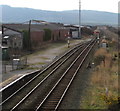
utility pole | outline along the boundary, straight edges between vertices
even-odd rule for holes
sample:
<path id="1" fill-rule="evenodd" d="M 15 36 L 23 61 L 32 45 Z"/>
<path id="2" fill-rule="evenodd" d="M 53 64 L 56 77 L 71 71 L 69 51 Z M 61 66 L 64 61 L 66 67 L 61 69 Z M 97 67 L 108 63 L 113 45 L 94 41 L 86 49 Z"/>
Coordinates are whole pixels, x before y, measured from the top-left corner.
<path id="1" fill-rule="evenodd" d="M 2 24 L 2 37 L 4 33 L 4 26 Z"/>
<path id="2" fill-rule="evenodd" d="M 79 1 L 79 29 L 78 36 L 80 39 L 81 35 L 81 25 L 80 27 L 81 23 L 80 20 L 81 22 L 81 4 L 80 0 Z"/>
<path id="3" fill-rule="evenodd" d="M 29 36 L 28 47 L 29 51 L 32 51 L 32 47 L 31 38 L 31 21 L 30 19 L 29 24 L 28 34 Z"/>
<path id="4" fill-rule="evenodd" d="M 2 24 L 2 33 L 0 35 L 1 38 L 0 43 L 2 47 L 2 41 L 4 33 L 4 28 Z"/>

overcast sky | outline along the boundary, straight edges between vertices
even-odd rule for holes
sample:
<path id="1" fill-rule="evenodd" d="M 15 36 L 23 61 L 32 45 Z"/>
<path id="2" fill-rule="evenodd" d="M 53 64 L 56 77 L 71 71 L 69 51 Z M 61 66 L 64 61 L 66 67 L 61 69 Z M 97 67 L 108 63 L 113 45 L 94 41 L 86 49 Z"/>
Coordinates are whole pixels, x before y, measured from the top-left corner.
<path id="1" fill-rule="evenodd" d="M 48 10 L 56 11 L 69 10 L 79 9 L 79 0 L 0 0 L 0 5 L 8 5 L 14 7 L 25 7 L 37 9 Z M 102 11 L 113 12 L 117 13 L 118 11 L 118 1 L 120 0 L 81 0 L 81 9 L 90 10 L 95 10 Z"/>

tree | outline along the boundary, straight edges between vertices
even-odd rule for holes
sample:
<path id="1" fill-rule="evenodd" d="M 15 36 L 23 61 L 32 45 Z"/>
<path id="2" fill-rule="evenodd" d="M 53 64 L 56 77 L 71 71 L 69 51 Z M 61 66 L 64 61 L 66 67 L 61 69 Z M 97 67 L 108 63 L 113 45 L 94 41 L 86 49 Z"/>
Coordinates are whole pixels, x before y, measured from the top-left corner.
<path id="1" fill-rule="evenodd" d="M 29 34 L 27 30 L 23 30 L 23 49 L 25 49 L 29 50 L 30 48 L 31 40 L 30 42 Z"/>
<path id="2" fill-rule="evenodd" d="M 44 41 L 48 41 L 51 40 L 51 35 L 52 31 L 49 29 L 44 29 L 45 34 L 43 39 Z"/>

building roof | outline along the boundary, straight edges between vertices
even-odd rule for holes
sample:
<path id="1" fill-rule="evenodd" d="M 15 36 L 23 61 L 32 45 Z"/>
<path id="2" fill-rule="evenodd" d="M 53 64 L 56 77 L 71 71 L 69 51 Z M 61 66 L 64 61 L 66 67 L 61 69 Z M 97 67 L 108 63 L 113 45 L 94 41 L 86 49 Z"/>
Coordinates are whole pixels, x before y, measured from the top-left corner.
<path id="1" fill-rule="evenodd" d="M 12 30 L 7 29 L 9 30 L 5 30 L 3 35 L 5 36 L 6 35 L 20 35 L 20 33 Z"/>
<path id="2" fill-rule="evenodd" d="M 56 23 L 43 23 L 39 24 L 31 24 L 31 31 L 41 31 L 45 29 L 49 29 L 53 30 L 60 29 L 67 29 L 62 25 L 64 24 Z M 24 30 L 28 30 L 29 28 L 29 24 L 3 24 L 3 28 L 4 27 L 12 29 L 15 29 L 17 31 L 21 31 L 22 32 Z"/>

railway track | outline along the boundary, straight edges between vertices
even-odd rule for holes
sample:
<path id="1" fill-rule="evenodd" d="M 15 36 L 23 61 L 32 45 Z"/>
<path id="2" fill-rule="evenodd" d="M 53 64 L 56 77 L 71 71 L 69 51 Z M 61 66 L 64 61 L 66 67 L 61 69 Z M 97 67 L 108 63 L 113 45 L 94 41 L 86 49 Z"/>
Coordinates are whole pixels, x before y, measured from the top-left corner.
<path id="1" fill-rule="evenodd" d="M 54 62 L 48 67 L 41 72 L 39 73 L 29 81 L 26 83 L 16 91 L 12 91 L 14 92 L 11 94 L 7 94 L 10 95 L 6 97 L 3 92 L 4 97 L 3 95 L 3 99 L 2 103 L 0 103 L 1 106 L 2 104 L 3 108 L 3 109 L 7 109 L 14 110 L 18 105 L 19 107 L 19 104 L 23 102 L 28 96 L 29 95 L 32 93 L 33 89 L 37 89 L 35 88 L 39 85 L 37 84 L 42 84 L 46 79 L 52 75 L 53 75 L 54 72 L 62 65 L 72 56 L 77 52 L 80 52 L 78 51 L 80 47 L 82 50 L 82 48 L 86 46 L 85 45 L 79 45 L 77 46 L 66 53 Z M 44 74 L 42 78 L 41 75 L 43 74 Z M 67 55 L 67 59 L 66 57 Z M 16 102 L 14 102 L 15 100 Z M 4 93 L 4 90 L 3 91 Z M 17 101 L 16 100 L 17 98 Z M 8 106 L 10 107 L 7 107 Z"/>
<path id="2" fill-rule="evenodd" d="M 61 77 L 51 90 L 41 103 L 37 106 L 36 111 L 43 110 L 56 110 L 58 109 L 60 104 L 69 88 L 77 73 L 85 60 L 88 55 L 95 43 L 95 41 L 93 45 L 92 43 L 92 46 L 91 44 L 89 45 L 83 50 L 68 68 Z M 89 46 L 91 45 L 91 47 Z"/>
<path id="3" fill-rule="evenodd" d="M 0 93 L 2 93 L 2 99 L 3 101 L 7 98 L 17 90 L 18 90 L 20 89 L 18 88 L 23 86 L 32 79 L 38 77 L 38 76 L 43 74 L 43 73 L 47 71 L 50 72 L 53 68 L 54 70 L 54 66 L 55 68 L 63 59 L 64 61 L 64 58 L 74 51 L 76 49 L 82 46 L 83 44 L 79 45 L 78 45 L 72 49 L 67 52 L 55 61 L 47 67 L 42 71 L 41 72 L 39 71 L 33 72 L 30 74 L 29 74 L 26 76 L 22 78 L 22 76 L 20 79 L 16 80 L 10 84 L 0 90 Z"/>
<path id="4" fill-rule="evenodd" d="M 46 109 L 55 109 L 60 105 L 55 103 L 59 103 L 63 100 L 59 97 L 58 99 L 58 94 L 61 95 L 62 97 L 63 98 L 69 87 L 73 80 L 79 69 L 82 65 L 87 56 L 94 45 L 96 43 L 94 42 L 95 43 L 91 46 L 92 43 L 88 44 L 86 48 L 82 49 L 82 51 L 71 64 L 68 69 L 63 72 L 65 73 L 62 73 L 57 80 L 54 84 L 55 85 L 51 85 L 50 84 L 51 88 L 47 87 L 47 89 L 53 89 L 46 92 L 48 93 L 43 92 L 43 94 L 40 93 L 42 92 L 41 89 L 43 90 L 46 89 L 45 84 L 46 86 L 46 81 L 49 82 L 46 80 L 42 82 L 44 83 L 40 83 L 30 92 L 17 104 L 11 109 L 11 111 L 16 110 L 14 111 L 21 109 L 27 109 L 29 108 L 35 110 Z M 58 85 L 62 83 L 61 81 L 66 81 L 64 82 L 66 83 L 62 82 L 64 83 L 61 85 Z M 51 100 L 52 99 L 49 100 L 50 97 L 51 99 L 51 96 L 52 94 L 53 99 Z M 53 91 L 57 88 L 58 89 L 56 92 Z M 57 87 L 62 85 L 62 89 L 61 88 L 60 86 L 59 88 Z M 34 98 L 34 102 L 33 101 L 33 96 Z M 35 104 L 30 104 L 31 103 L 33 103 Z M 64 86 L 65 86 L 64 89 L 63 87 Z M 65 88 L 66 86 L 68 88 Z M 56 94 L 57 97 L 55 97 Z M 45 87 L 44 89 L 42 88 Z M 49 86 L 48 84 L 47 86 Z M 26 103 L 30 103 L 28 104 Z M 78 64 L 79 63 L 81 64 Z M 57 101 L 56 99 L 57 98 Z M 47 101 L 49 102 L 46 102 Z M 31 108 L 30 107 L 31 105 Z"/>

